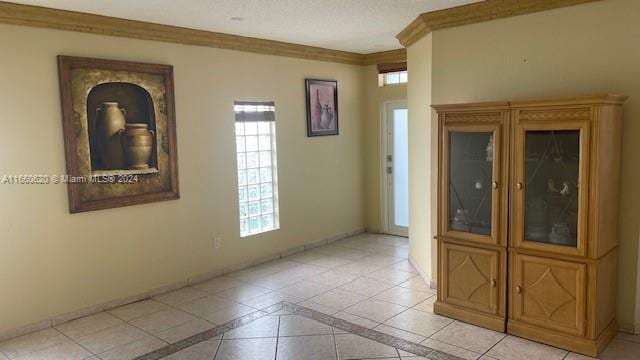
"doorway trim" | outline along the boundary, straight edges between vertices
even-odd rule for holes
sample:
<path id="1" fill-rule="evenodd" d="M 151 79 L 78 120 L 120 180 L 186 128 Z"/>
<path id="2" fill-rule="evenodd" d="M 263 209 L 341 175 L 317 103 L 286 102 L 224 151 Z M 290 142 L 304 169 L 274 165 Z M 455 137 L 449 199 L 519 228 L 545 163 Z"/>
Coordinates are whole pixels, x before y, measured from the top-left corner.
<path id="1" fill-rule="evenodd" d="M 399 236 L 408 237 L 408 233 L 400 233 L 392 231 L 389 225 L 389 212 L 388 189 L 387 176 L 386 172 L 387 164 L 386 156 L 388 143 L 388 112 L 387 110 L 390 105 L 397 105 L 407 107 L 407 100 L 399 99 L 401 100 L 393 100 L 385 101 L 380 104 L 380 121 L 379 172 L 380 192 L 381 218 L 381 232 L 387 234 Z"/>

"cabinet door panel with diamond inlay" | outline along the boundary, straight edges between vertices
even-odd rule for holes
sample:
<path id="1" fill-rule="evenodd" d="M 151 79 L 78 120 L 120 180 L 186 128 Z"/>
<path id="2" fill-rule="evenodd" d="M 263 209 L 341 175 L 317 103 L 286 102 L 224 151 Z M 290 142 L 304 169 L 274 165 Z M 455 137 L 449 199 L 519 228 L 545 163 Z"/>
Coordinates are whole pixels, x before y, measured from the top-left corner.
<path id="1" fill-rule="evenodd" d="M 446 303 L 465 307 L 492 314 L 498 314 L 498 280 L 499 258 L 497 251 L 457 245 L 442 242 L 442 257 L 441 270 L 444 274 L 443 299 Z"/>
<path id="2" fill-rule="evenodd" d="M 512 260 L 511 295 L 512 319 L 575 335 L 583 336 L 585 331 L 586 264 L 584 264 L 518 254 L 512 254 Z"/>

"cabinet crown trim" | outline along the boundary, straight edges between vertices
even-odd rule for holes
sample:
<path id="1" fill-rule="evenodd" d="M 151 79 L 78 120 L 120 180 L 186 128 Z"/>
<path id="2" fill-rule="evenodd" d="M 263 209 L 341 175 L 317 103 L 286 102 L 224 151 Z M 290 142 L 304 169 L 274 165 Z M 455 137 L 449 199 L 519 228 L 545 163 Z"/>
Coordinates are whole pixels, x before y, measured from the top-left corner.
<path id="1" fill-rule="evenodd" d="M 475 113 L 486 110 L 507 110 L 517 108 L 522 108 L 558 106 L 594 105 L 603 104 L 623 104 L 628 98 L 628 96 L 613 94 L 604 94 L 604 95 L 552 98 L 530 99 L 509 101 L 497 102 L 458 103 L 432 105 L 432 108 L 439 112 L 460 112 L 471 111 Z"/>

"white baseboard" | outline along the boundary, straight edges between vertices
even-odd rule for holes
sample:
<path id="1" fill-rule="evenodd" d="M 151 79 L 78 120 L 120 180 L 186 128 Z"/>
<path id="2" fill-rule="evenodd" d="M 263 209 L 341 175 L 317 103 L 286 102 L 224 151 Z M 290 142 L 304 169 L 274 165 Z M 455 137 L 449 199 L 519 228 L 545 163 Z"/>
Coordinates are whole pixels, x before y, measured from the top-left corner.
<path id="1" fill-rule="evenodd" d="M 429 277 L 427 276 L 425 271 L 423 270 L 421 266 L 418 265 L 414 258 L 410 255 L 409 257 L 409 261 L 412 266 L 416 269 L 418 273 L 426 283 L 428 283 L 430 288 L 433 289 L 437 289 L 437 283 Z"/>
<path id="2" fill-rule="evenodd" d="M 37 331 L 56 326 L 66 322 L 114 308 L 179 289 L 186 286 L 195 284 L 209 280 L 215 277 L 259 265 L 266 262 L 275 260 L 337 241 L 352 236 L 365 232 L 365 228 L 359 228 L 349 232 L 331 236 L 324 239 L 288 249 L 284 251 L 261 257 L 245 262 L 193 276 L 181 281 L 147 291 L 140 294 L 118 299 L 100 304 L 57 315 L 48 319 L 16 328 L 7 330 L 0 332 L 0 342 Z"/>
<path id="3" fill-rule="evenodd" d="M 618 331 L 621 332 L 629 334 L 638 334 L 637 329 L 638 331 L 638 327 L 636 325 L 634 328 L 634 325 L 629 323 L 626 324 L 618 323 Z"/>

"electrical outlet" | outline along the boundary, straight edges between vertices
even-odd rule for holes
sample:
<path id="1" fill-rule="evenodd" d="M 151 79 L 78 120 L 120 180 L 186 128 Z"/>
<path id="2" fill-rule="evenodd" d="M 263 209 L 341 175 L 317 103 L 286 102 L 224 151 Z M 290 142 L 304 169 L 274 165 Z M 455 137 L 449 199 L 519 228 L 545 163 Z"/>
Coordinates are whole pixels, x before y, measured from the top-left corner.
<path id="1" fill-rule="evenodd" d="M 222 246 L 222 238 L 218 236 L 217 236 L 213 238 L 213 243 L 214 249 L 220 249 Z"/>

